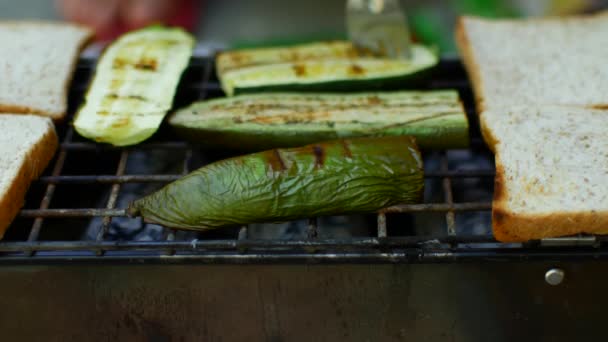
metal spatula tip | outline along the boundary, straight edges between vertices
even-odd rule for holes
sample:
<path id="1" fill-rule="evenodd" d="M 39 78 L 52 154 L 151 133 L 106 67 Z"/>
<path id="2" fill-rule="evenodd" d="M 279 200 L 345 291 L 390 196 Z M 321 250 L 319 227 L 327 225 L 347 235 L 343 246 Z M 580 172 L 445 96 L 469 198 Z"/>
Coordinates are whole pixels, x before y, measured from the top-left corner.
<path id="1" fill-rule="evenodd" d="M 346 17 L 347 21 L 347 29 L 349 38 L 360 51 L 391 58 L 402 58 L 407 59 L 411 58 L 410 38 L 406 18 L 398 1 L 396 0 L 348 0 Z"/>

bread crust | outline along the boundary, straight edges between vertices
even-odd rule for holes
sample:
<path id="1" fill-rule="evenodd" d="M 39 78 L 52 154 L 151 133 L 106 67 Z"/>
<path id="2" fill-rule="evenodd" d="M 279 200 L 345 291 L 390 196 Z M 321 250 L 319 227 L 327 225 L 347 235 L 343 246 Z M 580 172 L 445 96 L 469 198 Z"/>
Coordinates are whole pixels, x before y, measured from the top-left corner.
<path id="1" fill-rule="evenodd" d="M 530 214 L 514 213 L 508 209 L 508 190 L 504 167 L 501 162 L 498 154 L 496 158 L 496 170 L 494 194 L 492 210 L 492 224 L 494 237 L 501 242 L 524 242 L 546 238 L 568 236 L 582 233 L 595 234 L 608 234 L 608 211 L 560 212 L 555 212 L 543 214 Z"/>
<path id="2" fill-rule="evenodd" d="M 35 115 L 44 116 L 48 117 L 52 119 L 56 122 L 60 122 L 65 118 L 65 113 L 56 113 L 41 110 L 35 108 L 17 105 L 8 104 L 4 104 L 0 103 L 0 113 L 20 114 L 25 115 Z M 66 95 L 68 90 L 66 88 Z"/>
<path id="3" fill-rule="evenodd" d="M 496 155 L 496 147 L 499 143 L 499 139 L 493 134 L 491 129 L 489 129 L 489 125 L 486 121 L 487 119 L 484 111 L 478 115 L 481 133 L 484 140 L 491 151 Z"/>
<path id="4" fill-rule="evenodd" d="M 532 214 L 513 212 L 509 207 L 509 190 L 508 183 L 516 181 L 506 179 L 505 168 L 501 160 L 500 144 L 507 144 L 509 142 L 501 142 L 492 132 L 488 123 L 488 116 L 484 115 L 487 109 L 486 96 L 483 91 L 483 80 L 480 67 L 475 57 L 472 44 L 467 34 L 466 25 L 466 20 L 477 20 L 490 23 L 521 23 L 521 19 L 510 19 L 488 20 L 476 17 L 460 17 L 457 22 L 455 32 L 455 39 L 465 68 L 469 76 L 474 92 L 482 136 L 489 147 L 496 154 L 496 171 L 492 213 L 492 223 L 494 236 L 500 242 L 522 242 L 545 238 L 573 235 L 581 233 L 600 234 L 608 234 L 608 211 L 566 211 Z M 542 22 L 559 20 L 563 21 L 605 19 L 608 14 L 608 10 L 592 15 L 527 19 L 527 22 Z M 605 104 L 586 106 L 591 109 L 600 109 L 604 110 L 608 108 Z M 490 108 L 496 110 L 501 108 Z"/>
<path id="5" fill-rule="evenodd" d="M 94 36 L 93 31 L 85 27 L 86 32 L 85 35 L 78 44 L 77 51 L 72 57 L 70 61 L 69 74 L 64 79 L 64 84 L 62 85 L 63 93 L 64 109 L 62 113 L 58 113 L 54 116 L 50 115 L 54 121 L 62 121 L 65 119 L 67 112 L 68 100 L 69 88 L 74 76 L 78 60 L 81 54 L 84 49 L 92 40 Z M 80 28 L 84 28 L 81 25 Z"/>
<path id="6" fill-rule="evenodd" d="M 60 112 L 51 112 L 35 108 L 17 104 L 5 103 L 0 103 L 0 113 L 23 114 L 31 114 L 49 117 L 56 123 L 62 122 L 65 118 L 67 113 L 69 87 L 73 78 L 79 57 L 83 50 L 92 40 L 94 36 L 93 30 L 83 25 L 75 24 L 71 24 L 49 21 L 0 21 L 0 27 L 14 27 L 32 25 L 36 25 L 54 27 L 63 27 L 70 26 L 83 32 L 83 36 L 77 44 L 77 52 L 71 56 L 69 70 L 68 74 L 64 77 L 63 84 L 60 85 L 62 90 L 61 98 L 62 102 L 61 107 L 64 109 Z"/>
<path id="7" fill-rule="evenodd" d="M 497 140 L 491 133 L 486 124 L 483 116 L 484 108 L 484 98 L 481 74 L 479 66 L 473 54 L 471 43 L 467 35 L 464 21 L 470 18 L 465 16 L 466 17 L 459 17 L 456 24 L 455 35 L 456 44 L 460 52 L 463 64 L 469 76 L 470 82 L 474 91 L 475 103 L 482 136 L 489 148 L 494 152 L 494 148 L 497 142 Z"/>
<path id="8" fill-rule="evenodd" d="M 5 196 L 0 199 L 0 240 L 23 205 L 26 194 L 32 181 L 40 176 L 53 157 L 58 146 L 58 138 L 54 127 L 49 120 L 49 128 L 45 134 L 36 143 L 28 152 L 19 168 L 18 174 L 9 187 Z"/>
<path id="9" fill-rule="evenodd" d="M 471 43 L 467 35 L 464 21 L 467 20 L 474 19 L 471 17 L 463 16 L 458 18 L 455 30 L 455 39 L 457 47 L 460 52 L 464 66 L 470 79 L 470 82 L 473 88 L 476 104 L 477 113 L 482 113 L 484 109 L 483 101 L 484 97 L 482 83 L 481 72 L 478 64 L 474 56 Z"/>

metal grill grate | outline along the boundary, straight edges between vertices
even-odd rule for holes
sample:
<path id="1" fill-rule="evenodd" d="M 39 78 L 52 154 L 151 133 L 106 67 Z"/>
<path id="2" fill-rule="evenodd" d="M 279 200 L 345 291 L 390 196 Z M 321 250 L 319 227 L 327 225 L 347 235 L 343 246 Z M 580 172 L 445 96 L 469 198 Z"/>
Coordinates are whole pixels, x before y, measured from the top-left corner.
<path id="1" fill-rule="evenodd" d="M 501 260 L 547 258 L 599 258 L 608 255 L 599 237 L 578 237 L 537 241 L 526 244 L 499 244 L 492 237 L 489 225 L 492 185 L 494 173 L 492 156 L 477 134 L 478 129 L 472 107 L 472 96 L 463 70 L 458 61 L 443 60 L 434 77 L 415 88 L 432 89 L 457 88 L 461 94 L 471 119 L 472 147 L 464 151 L 432 151 L 425 153 L 426 183 L 425 204 L 392 206 L 378 213 L 364 234 L 335 237 L 320 233 L 319 220 L 311 218 L 306 221 L 304 236 L 263 238 L 253 237 L 248 226 L 212 233 L 183 233 L 165 228 L 159 236 L 109 238 L 108 234 L 115 219 L 127 220 L 139 226 L 137 232 L 146 228 L 139 218 L 128 219 L 124 207 L 118 206 L 120 195 L 129 194 L 128 185 L 163 184 L 176 180 L 189 172 L 197 159 L 201 165 L 226 155 L 209 155 L 178 139 L 165 126 L 148 142 L 126 149 L 96 144 L 80 138 L 69 124 L 57 127 L 63 139 L 56 157 L 46 174 L 33 184 L 26 205 L 0 245 L 0 262 L 62 262 L 87 261 L 236 262 L 446 262 L 473 260 Z M 178 107 L 198 99 L 221 96 L 220 86 L 214 76 L 212 58 L 194 58 L 182 80 L 176 101 Z M 153 151 L 162 151 L 181 156 L 179 173 L 129 173 L 128 164 L 134 153 L 139 153 L 144 163 L 154 159 Z M 71 113 L 77 107 L 87 86 L 95 61 L 81 59 L 70 93 Z M 469 218 L 460 216 L 471 212 L 484 223 L 481 228 L 471 230 Z M 82 230 L 93 222 L 98 222 L 93 233 L 85 234 Z M 101 205 L 82 205 L 92 201 Z M 401 218 L 396 222 L 390 222 L 396 216 Z M 466 167 L 461 167 L 464 155 Z"/>

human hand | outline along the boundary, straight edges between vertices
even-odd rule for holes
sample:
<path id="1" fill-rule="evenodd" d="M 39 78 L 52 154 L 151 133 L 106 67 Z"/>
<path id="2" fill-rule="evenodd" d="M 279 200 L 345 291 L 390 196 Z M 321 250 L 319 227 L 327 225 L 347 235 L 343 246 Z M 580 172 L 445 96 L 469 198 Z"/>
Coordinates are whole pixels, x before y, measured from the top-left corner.
<path id="1" fill-rule="evenodd" d="M 88 26 L 94 29 L 99 40 L 109 40 L 127 31 L 139 28 L 155 23 L 161 23 L 181 26 L 191 30 L 195 24 L 196 14 L 194 10 L 196 2 L 192 0 L 56 0 L 56 6 L 60 14 L 67 20 Z"/>

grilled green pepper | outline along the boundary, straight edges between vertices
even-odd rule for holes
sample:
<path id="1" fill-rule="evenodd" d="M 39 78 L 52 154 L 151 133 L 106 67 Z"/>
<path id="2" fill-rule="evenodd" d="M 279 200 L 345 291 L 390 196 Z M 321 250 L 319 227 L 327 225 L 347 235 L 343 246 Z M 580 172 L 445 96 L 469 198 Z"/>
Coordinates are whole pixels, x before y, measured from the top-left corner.
<path id="1" fill-rule="evenodd" d="M 407 60 L 382 58 L 358 51 L 351 42 L 341 41 L 304 44 L 287 47 L 248 49 L 229 51 L 219 54 L 216 59 L 217 73 L 224 91 L 229 96 L 242 93 L 273 91 L 346 91 L 397 88 L 422 77 L 422 72 L 436 65 L 439 60 L 437 53 L 430 48 L 417 44 L 412 44 L 412 58 Z"/>
<path id="2" fill-rule="evenodd" d="M 376 138 L 361 138 L 333 141 L 289 149 L 275 149 L 216 162 L 200 169 L 148 196 L 133 202 L 128 209 L 131 216 L 141 215 L 148 222 L 175 228 L 201 230 L 227 226 L 255 223 L 288 221 L 308 217 L 371 212 L 396 204 L 418 202 L 421 198 L 424 183 L 422 159 L 413 138 L 406 136 Z"/>
<path id="3" fill-rule="evenodd" d="M 258 151 L 278 147 L 291 147 L 340 138 L 371 136 L 412 135 L 422 149 L 467 147 L 469 139 L 467 117 L 455 90 L 425 92 L 411 91 L 348 94 L 306 94 L 280 93 L 247 95 L 197 102 L 186 108 L 179 110 L 169 118 L 169 123 L 186 139 L 211 147 Z"/>
<path id="4" fill-rule="evenodd" d="M 182 73 L 188 64 L 194 45 L 193 36 L 178 28 L 168 28 L 155 26 L 128 33 L 121 37 L 106 50 L 99 61 L 94 78 L 85 98 L 85 103 L 78 111 L 74 124 L 76 131 L 86 138 L 119 146 L 136 144 L 148 138 L 157 130 L 166 114 L 171 107 L 176 89 Z"/>

